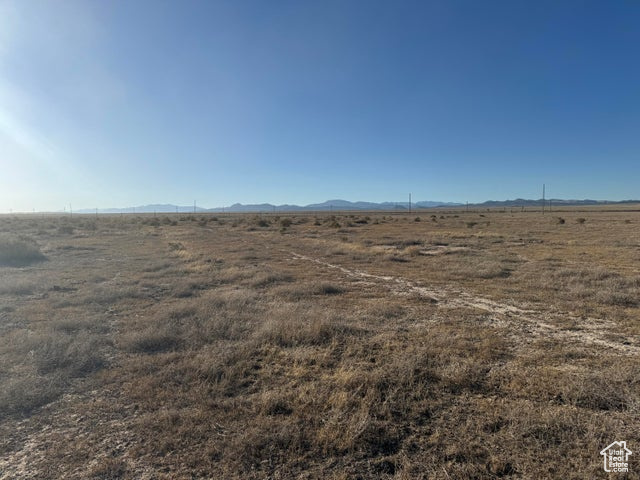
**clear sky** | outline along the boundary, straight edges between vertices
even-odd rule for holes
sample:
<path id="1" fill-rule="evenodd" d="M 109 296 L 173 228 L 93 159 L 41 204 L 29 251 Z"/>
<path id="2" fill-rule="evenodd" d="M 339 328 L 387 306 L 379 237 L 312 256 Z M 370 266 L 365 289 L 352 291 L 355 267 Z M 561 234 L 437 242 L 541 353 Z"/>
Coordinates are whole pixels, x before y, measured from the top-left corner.
<path id="1" fill-rule="evenodd" d="M 74 208 L 119 207 L 156 203 L 197 204 L 206 207 L 259 202 L 308 204 L 336 198 L 373 201 L 419 200 L 476 201 L 540 197 L 542 182 L 553 198 L 640 199 L 640 2 L 635 0 L 587 1 L 456 1 L 294 0 L 288 1 L 0 0 L 0 211 L 60 210 L 71 203 Z"/>

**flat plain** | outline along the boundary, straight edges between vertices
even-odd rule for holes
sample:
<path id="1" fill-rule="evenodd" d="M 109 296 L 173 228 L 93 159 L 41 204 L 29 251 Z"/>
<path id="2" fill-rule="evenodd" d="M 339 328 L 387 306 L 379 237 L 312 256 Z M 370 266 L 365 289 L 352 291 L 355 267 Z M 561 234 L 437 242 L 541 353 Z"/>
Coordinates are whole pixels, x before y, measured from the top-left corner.
<path id="1" fill-rule="evenodd" d="M 425 210 L 409 213 L 369 212 L 89 216 L 20 215 L 0 217 L 0 478 L 76 479 L 311 478 L 348 479 L 612 478 L 603 471 L 600 450 L 615 440 L 625 440 L 633 452 L 628 478 L 640 478 L 640 426 L 640 210 L 638 205 L 606 208 L 567 208 L 549 212 L 515 209 Z"/>

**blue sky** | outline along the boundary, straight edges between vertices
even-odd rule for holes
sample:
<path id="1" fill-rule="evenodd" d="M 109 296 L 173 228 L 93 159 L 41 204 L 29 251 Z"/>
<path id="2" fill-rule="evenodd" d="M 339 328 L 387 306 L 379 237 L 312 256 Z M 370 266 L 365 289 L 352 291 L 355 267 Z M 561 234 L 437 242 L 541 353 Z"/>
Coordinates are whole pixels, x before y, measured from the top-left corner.
<path id="1" fill-rule="evenodd" d="M 60 210 L 71 203 L 75 208 L 120 207 L 153 203 L 197 204 L 206 207 L 259 202 L 308 204 L 334 198 L 375 201 L 421 200 L 464 201 L 540 197 L 542 182 L 554 198 L 639 199 L 640 195 L 640 4 L 636 0 L 597 1 L 267 1 L 74 1 L 0 0 L 0 211 Z"/>

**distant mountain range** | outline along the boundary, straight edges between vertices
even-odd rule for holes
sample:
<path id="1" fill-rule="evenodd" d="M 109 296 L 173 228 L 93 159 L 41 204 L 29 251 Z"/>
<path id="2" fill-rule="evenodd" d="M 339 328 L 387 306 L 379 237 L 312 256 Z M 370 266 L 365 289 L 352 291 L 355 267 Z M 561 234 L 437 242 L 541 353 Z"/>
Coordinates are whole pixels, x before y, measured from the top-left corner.
<path id="1" fill-rule="evenodd" d="M 228 207 L 206 208 L 190 206 L 179 206 L 171 204 L 155 204 L 133 207 L 97 209 L 97 213 L 188 213 L 225 212 L 234 213 L 257 212 L 277 212 L 351 210 L 408 210 L 409 202 L 386 202 L 378 203 L 361 201 L 355 202 L 337 199 L 315 204 L 311 204 L 304 206 L 286 204 L 280 205 L 274 205 L 269 203 L 257 204 L 243 204 L 237 203 Z M 460 206 L 460 203 L 429 201 L 422 201 L 410 204 L 412 208 L 430 208 L 442 206 Z M 76 213 L 96 213 L 96 209 L 81 209 Z"/>
<path id="2" fill-rule="evenodd" d="M 190 206 L 179 206 L 171 204 L 156 204 L 123 208 L 87 209 L 78 210 L 76 213 L 194 213 L 215 212 L 219 213 L 278 212 L 350 210 L 375 210 L 388 211 L 409 210 L 409 202 L 383 202 L 379 203 L 359 201 L 355 202 L 336 199 L 320 203 L 303 206 L 285 204 L 281 205 L 274 205 L 269 203 L 244 205 L 239 203 L 234 204 L 228 207 L 206 208 Z M 516 200 L 490 201 L 468 205 L 475 207 L 529 207 L 542 205 L 542 199 L 514 199 Z M 580 200 L 547 199 L 546 203 L 558 206 L 598 205 L 617 204 L 640 203 L 640 200 L 611 201 L 593 200 L 588 199 Z M 466 204 L 453 202 L 419 201 L 411 204 L 412 209 L 419 209 L 443 207 L 459 207 Z"/>
<path id="3" fill-rule="evenodd" d="M 285 204 L 283 205 L 261 204 L 255 204 L 245 205 L 237 203 L 229 207 L 208 209 L 208 211 L 215 212 L 250 212 L 289 211 L 310 211 L 353 210 L 408 210 L 409 206 L 409 202 L 384 202 L 378 203 L 361 201 L 355 202 L 346 201 L 346 200 L 335 199 L 320 203 L 303 206 Z M 422 201 L 410 204 L 412 208 L 429 208 L 441 206 L 459 206 L 459 203 L 428 201 Z"/>
<path id="4" fill-rule="evenodd" d="M 545 204 L 548 205 L 550 204 L 556 206 L 578 206 L 601 205 L 629 204 L 640 203 L 640 200 L 609 201 L 607 200 L 597 200 L 585 199 L 581 200 L 571 199 L 567 200 L 563 199 L 545 199 Z M 533 207 L 542 205 L 543 199 L 519 199 L 521 198 L 513 200 L 497 201 L 486 201 L 482 203 L 473 205 L 473 206 L 488 207 Z"/>

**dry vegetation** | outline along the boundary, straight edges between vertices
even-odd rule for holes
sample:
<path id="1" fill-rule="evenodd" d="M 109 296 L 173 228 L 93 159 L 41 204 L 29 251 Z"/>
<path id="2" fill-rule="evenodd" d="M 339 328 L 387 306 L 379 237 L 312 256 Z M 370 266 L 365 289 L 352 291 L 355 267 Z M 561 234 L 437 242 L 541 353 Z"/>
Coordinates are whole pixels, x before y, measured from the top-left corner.
<path id="1" fill-rule="evenodd" d="M 640 454 L 640 268 L 640 214 L 631 207 L 628 211 L 570 210 L 542 216 L 536 211 L 422 211 L 418 214 L 206 215 L 66 217 L 6 216 L 0 218 L 0 478 L 141 479 L 243 478 L 427 479 L 470 478 L 571 479 L 606 478 L 598 451 L 616 439 Z M 638 478 L 640 463 L 632 456 L 630 478 Z"/>

